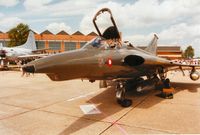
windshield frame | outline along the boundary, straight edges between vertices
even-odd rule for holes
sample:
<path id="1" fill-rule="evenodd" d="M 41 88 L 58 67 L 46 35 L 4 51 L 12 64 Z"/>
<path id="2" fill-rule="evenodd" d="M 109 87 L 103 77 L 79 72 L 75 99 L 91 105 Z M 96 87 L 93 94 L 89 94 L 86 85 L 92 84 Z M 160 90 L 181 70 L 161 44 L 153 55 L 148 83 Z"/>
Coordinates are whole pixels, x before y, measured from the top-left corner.
<path id="1" fill-rule="evenodd" d="M 104 45 L 106 45 L 104 43 L 105 39 L 102 37 L 98 36 L 89 41 L 82 47 L 83 49 L 86 48 L 99 48 Z"/>

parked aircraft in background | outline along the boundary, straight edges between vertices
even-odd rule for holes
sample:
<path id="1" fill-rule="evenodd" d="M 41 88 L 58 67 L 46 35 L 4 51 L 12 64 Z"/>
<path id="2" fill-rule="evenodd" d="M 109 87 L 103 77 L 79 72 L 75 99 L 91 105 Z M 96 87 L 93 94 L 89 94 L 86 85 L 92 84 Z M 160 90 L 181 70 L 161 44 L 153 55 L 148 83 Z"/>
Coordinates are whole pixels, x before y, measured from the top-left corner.
<path id="1" fill-rule="evenodd" d="M 35 50 L 36 50 L 36 46 L 34 34 L 32 31 L 30 31 L 27 39 L 26 43 L 22 45 L 14 47 L 2 47 L 1 50 L 4 50 L 6 52 L 6 56 L 9 57 L 16 58 L 14 57 L 19 57 L 19 56 L 32 54 L 32 51 Z"/>
<path id="2" fill-rule="evenodd" d="M 137 48 L 130 44 L 126 45 L 120 41 L 120 35 L 111 12 L 108 8 L 104 8 L 98 11 L 93 20 L 94 25 L 98 32 L 99 36 L 89 42 L 82 48 L 78 50 L 60 53 L 33 61 L 23 66 L 23 71 L 33 73 L 45 73 L 51 80 L 56 81 L 61 81 L 75 79 L 87 79 L 91 82 L 94 82 L 96 80 L 100 80 L 100 87 L 107 87 L 107 80 L 116 82 L 116 96 L 118 103 L 124 107 L 128 107 L 132 104 L 131 100 L 125 98 L 126 91 L 131 85 L 135 90 L 140 91 L 146 86 L 152 84 L 156 84 L 159 80 L 170 83 L 167 79 L 165 75 L 169 70 L 173 70 L 178 68 L 182 70 L 185 67 L 189 67 L 191 71 L 190 77 L 193 81 L 198 80 L 200 76 L 196 69 L 196 65 L 189 65 L 177 63 L 160 57 L 156 56 L 157 44 L 158 37 L 155 35 L 148 47 L 144 50 Z M 113 25 L 107 28 L 102 34 L 99 29 L 96 22 L 98 16 L 105 12 L 109 13 L 111 21 Z M 145 80 L 142 78 L 146 78 Z"/>
<path id="3" fill-rule="evenodd" d="M 26 43 L 25 43 L 22 45 L 14 47 L 3 47 L 1 44 L 0 49 L 0 55 L 1 57 L 5 57 L 8 61 L 13 61 L 11 60 L 16 61 L 14 60 L 20 61 L 24 59 L 29 59 L 47 56 L 47 54 L 41 54 L 41 52 L 46 50 L 48 49 L 44 49 L 38 50 L 36 47 L 35 39 L 34 34 L 32 31 L 30 31 L 27 39 Z M 40 54 L 36 53 L 39 52 Z"/>

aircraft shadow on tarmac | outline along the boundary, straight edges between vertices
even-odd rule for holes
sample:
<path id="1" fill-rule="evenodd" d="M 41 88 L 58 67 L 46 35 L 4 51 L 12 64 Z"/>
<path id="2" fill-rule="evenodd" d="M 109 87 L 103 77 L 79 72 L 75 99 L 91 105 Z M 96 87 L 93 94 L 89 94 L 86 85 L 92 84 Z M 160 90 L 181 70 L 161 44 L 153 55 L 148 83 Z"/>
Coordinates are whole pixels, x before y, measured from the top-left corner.
<path id="1" fill-rule="evenodd" d="M 124 109 L 116 103 L 115 95 L 115 91 L 113 87 L 110 87 L 108 88 L 99 94 L 94 97 L 91 98 L 86 101 L 88 103 L 95 104 L 98 109 L 102 112 L 101 114 L 89 115 L 84 115 L 77 120 L 67 128 L 58 135 L 61 135 L 71 134 L 78 131 L 83 128 L 87 127 L 95 123 L 96 122 L 102 121 L 103 119 L 107 118 L 116 113 Z M 110 123 L 114 122 L 111 119 Z M 83 124 L 83 120 L 87 120 L 84 122 Z"/>
<path id="2" fill-rule="evenodd" d="M 93 124 L 97 122 L 104 121 L 105 121 L 111 125 L 121 118 L 124 115 L 134 108 L 138 108 L 147 109 L 159 103 L 164 100 L 168 100 L 162 98 L 156 97 L 156 94 L 160 91 L 152 90 L 150 90 L 143 93 L 144 94 L 139 94 L 134 92 L 130 92 L 127 94 L 129 94 L 128 98 L 132 99 L 133 103 L 132 107 L 126 108 L 121 107 L 121 106 L 116 103 L 114 87 L 109 87 L 101 93 L 87 100 L 87 103 L 95 104 L 98 109 L 102 112 L 102 114 L 88 115 L 84 115 L 77 120 L 68 127 L 62 131 L 59 135 L 63 135 L 70 134 L 74 133 Z M 200 84 L 188 83 L 172 82 L 172 86 L 176 89 L 175 95 L 179 92 L 186 90 L 193 93 L 198 91 L 198 88 L 200 88 Z M 112 115 L 116 115 L 116 113 L 125 110 L 123 109 L 127 109 L 124 113 L 120 113 L 118 117 L 112 118 Z M 152 102 L 145 103 L 145 105 L 140 105 L 147 99 L 151 99 L 149 98 L 153 98 Z M 134 105 L 134 102 L 138 102 L 136 103 Z M 139 100 L 139 101 L 136 100 L 140 99 Z M 86 120 L 85 121 L 85 122 L 82 121 Z M 154 96 L 155 96 L 155 97 L 151 97 Z"/>
<path id="3" fill-rule="evenodd" d="M 172 86 L 176 88 L 176 92 L 174 93 L 184 90 L 188 90 L 188 91 L 193 93 L 198 92 L 198 88 L 200 88 L 200 84 L 196 83 L 184 83 L 176 82 L 172 82 Z"/>

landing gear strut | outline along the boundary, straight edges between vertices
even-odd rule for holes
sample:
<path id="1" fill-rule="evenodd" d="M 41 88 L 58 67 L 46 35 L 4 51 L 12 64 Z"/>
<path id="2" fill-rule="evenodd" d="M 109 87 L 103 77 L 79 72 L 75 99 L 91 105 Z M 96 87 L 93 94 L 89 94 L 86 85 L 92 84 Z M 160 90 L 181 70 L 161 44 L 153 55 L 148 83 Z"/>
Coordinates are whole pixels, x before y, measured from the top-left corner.
<path id="1" fill-rule="evenodd" d="M 125 89 L 126 82 L 118 82 L 116 86 L 116 96 L 118 104 L 119 104 L 123 107 L 128 107 L 132 105 L 132 100 L 128 99 L 125 98 L 126 88 Z"/>
<path id="2" fill-rule="evenodd" d="M 161 81 L 164 81 L 166 79 L 167 75 L 167 74 L 164 70 L 164 68 L 159 68 L 158 70 L 159 76 Z"/>
<path id="3" fill-rule="evenodd" d="M 167 76 L 163 68 L 161 68 L 158 70 L 160 78 L 163 84 L 163 87 L 161 93 L 161 97 L 169 99 L 172 99 L 173 97 L 174 88 L 172 87 L 171 86 L 169 78 L 167 78 Z"/>

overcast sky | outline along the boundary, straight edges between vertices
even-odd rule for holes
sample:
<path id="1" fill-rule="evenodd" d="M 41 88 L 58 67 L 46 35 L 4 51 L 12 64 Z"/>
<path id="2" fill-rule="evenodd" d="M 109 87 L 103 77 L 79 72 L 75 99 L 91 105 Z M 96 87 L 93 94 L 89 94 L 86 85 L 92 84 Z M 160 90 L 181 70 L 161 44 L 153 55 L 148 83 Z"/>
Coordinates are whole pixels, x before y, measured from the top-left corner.
<path id="1" fill-rule="evenodd" d="M 12 27 L 21 22 L 28 24 L 31 29 L 39 33 L 47 29 L 54 33 L 64 30 L 70 34 L 71 34 L 78 30 L 85 34 L 87 34 L 92 31 L 96 32 L 92 23 L 92 19 L 95 13 L 102 7 L 107 7 L 111 9 L 120 31 L 122 32 L 123 40 L 128 40 L 137 45 L 145 45 L 152 39 L 155 32 L 159 38 L 159 45 L 180 45 L 184 50 L 186 46 L 191 45 L 195 48 L 195 52 L 196 56 L 200 56 L 200 0 L 109 0 L 40 0 L 0 0 L 0 31 L 6 32 Z"/>

